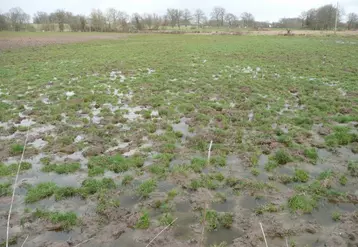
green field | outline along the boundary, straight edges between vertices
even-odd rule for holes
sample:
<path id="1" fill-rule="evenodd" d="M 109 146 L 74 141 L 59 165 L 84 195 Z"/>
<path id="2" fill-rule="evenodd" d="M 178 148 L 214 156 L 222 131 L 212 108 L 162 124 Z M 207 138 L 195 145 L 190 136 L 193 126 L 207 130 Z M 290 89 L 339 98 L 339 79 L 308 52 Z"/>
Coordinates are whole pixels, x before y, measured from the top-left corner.
<path id="1" fill-rule="evenodd" d="M 151 34 L 130 36 L 116 40 L 101 40 L 75 44 L 28 47 L 2 51 L 0 57 L 0 174 L 0 198 L 8 198 L 11 193 L 9 186 L 17 169 L 15 163 L 19 161 L 27 131 L 29 136 L 19 180 L 20 184 L 14 206 L 16 217 L 11 218 L 13 226 L 28 225 L 19 231 L 10 233 L 20 245 L 29 233 L 28 246 L 45 246 L 72 238 L 74 244 L 92 238 L 85 246 L 145 246 L 166 226 L 177 218 L 172 227 L 157 238 L 151 246 L 265 246 L 259 223 L 263 224 L 269 246 L 291 246 L 351 246 L 358 237 L 358 193 L 358 38 L 338 37 L 228 36 Z M 5 240 L 6 224 L 2 219 L 0 242 Z M 0 207 L 6 214 L 10 203 L 4 203 Z M 57 231 L 43 237 L 50 226 Z M 207 155 L 211 141 L 210 161 Z"/>

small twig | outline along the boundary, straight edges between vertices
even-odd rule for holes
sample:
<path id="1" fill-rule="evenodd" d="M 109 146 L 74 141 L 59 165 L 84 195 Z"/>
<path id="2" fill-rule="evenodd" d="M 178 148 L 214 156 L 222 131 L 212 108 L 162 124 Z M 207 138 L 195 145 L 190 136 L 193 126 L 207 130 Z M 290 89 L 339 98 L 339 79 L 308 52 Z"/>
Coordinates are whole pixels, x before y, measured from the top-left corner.
<path id="1" fill-rule="evenodd" d="M 263 227 L 261 222 L 259 223 L 262 231 L 265 243 L 266 247 L 268 247 L 267 241 L 265 235 Z"/>
<path id="2" fill-rule="evenodd" d="M 211 152 L 213 141 L 211 140 L 208 151 L 208 155 L 207 162 L 209 166 L 210 163 Z"/>
<path id="3" fill-rule="evenodd" d="M 22 247 L 26 244 L 25 243 L 27 240 L 29 236 L 28 234 L 21 246 Z"/>
<path id="4" fill-rule="evenodd" d="M 88 242 L 94 238 L 93 236 L 92 238 L 90 238 L 81 242 L 78 244 L 73 247 L 77 247 L 83 244 Z"/>
<path id="5" fill-rule="evenodd" d="M 146 247 L 150 246 L 151 243 L 163 232 L 175 222 L 178 218 L 175 219 L 162 230 L 146 245 Z"/>
<path id="6" fill-rule="evenodd" d="M 7 224 L 6 241 L 6 245 L 4 246 L 8 247 L 9 245 L 9 237 L 10 221 L 13 204 L 15 195 L 16 188 L 21 165 L 24 155 L 28 138 L 29 130 L 29 128 L 28 128 L 25 141 L 24 144 L 24 149 L 23 147 L 22 154 L 20 160 L 18 164 L 18 167 L 14 183 L 12 196 L 10 205 L 8 217 Z"/>
<path id="7" fill-rule="evenodd" d="M 287 236 L 286 238 L 285 236 L 286 246 L 287 247 L 289 247 L 288 242 Z"/>

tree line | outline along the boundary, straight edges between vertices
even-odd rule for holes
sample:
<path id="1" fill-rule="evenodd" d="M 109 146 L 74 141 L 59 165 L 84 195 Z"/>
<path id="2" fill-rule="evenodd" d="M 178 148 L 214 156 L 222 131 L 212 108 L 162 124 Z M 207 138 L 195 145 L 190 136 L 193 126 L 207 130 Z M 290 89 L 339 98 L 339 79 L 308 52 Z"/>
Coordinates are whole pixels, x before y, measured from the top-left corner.
<path id="1" fill-rule="evenodd" d="M 281 18 L 278 23 L 261 22 L 255 21 L 255 17 L 251 13 L 245 12 L 238 16 L 229 12 L 223 7 L 214 7 L 209 16 L 201 9 L 194 10 L 169 8 L 163 16 L 155 13 L 147 13 L 143 14 L 135 13 L 130 15 L 123 11 L 114 8 L 110 8 L 105 11 L 98 9 L 93 9 L 88 16 L 76 14 L 60 9 L 50 13 L 40 11 L 34 14 L 30 24 L 31 16 L 18 7 L 10 9 L 7 13 L 0 14 L 0 30 L 23 31 L 23 30 L 34 31 L 38 30 L 43 31 L 78 31 L 85 32 L 89 31 L 112 32 L 126 32 L 146 30 L 156 30 L 168 28 L 176 28 L 180 29 L 183 27 L 194 29 L 208 27 L 250 28 L 266 28 L 273 27 L 290 29 L 295 28 L 299 28 L 317 30 L 332 30 L 335 26 L 336 15 L 340 28 L 345 28 L 351 30 L 358 29 L 358 15 L 350 12 L 347 16 L 347 22 L 341 22 L 345 12 L 330 4 L 316 9 L 311 9 L 302 13 L 299 17 L 291 18 Z"/>

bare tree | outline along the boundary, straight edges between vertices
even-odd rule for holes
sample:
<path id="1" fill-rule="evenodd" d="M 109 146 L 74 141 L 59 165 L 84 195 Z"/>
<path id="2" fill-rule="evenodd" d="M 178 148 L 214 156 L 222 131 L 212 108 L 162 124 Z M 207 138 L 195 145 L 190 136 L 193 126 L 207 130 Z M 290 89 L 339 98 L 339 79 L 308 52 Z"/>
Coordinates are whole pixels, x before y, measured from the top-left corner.
<path id="1" fill-rule="evenodd" d="M 102 11 L 98 9 L 93 9 L 91 13 L 90 14 L 90 22 L 91 30 L 94 31 L 104 31 L 105 26 L 106 22 L 106 21 L 105 17 Z"/>
<path id="2" fill-rule="evenodd" d="M 141 14 L 135 13 L 132 16 L 132 25 L 134 25 L 135 29 L 138 30 L 142 30 L 143 26 L 142 28 L 142 17 L 139 15 Z"/>
<path id="3" fill-rule="evenodd" d="M 230 27 L 232 27 L 235 23 L 237 21 L 237 17 L 233 14 L 231 13 L 227 13 L 225 16 L 225 20 L 229 26 Z"/>
<path id="4" fill-rule="evenodd" d="M 185 27 L 187 27 L 187 25 L 190 25 L 192 18 L 191 12 L 187 9 L 186 8 L 183 12 L 182 22 Z"/>
<path id="5" fill-rule="evenodd" d="M 167 18 L 168 18 L 171 25 L 173 28 L 176 24 L 180 29 L 180 23 L 183 15 L 183 11 L 182 11 L 178 9 L 167 9 Z"/>
<path id="6" fill-rule="evenodd" d="M 45 12 L 44 12 L 39 11 L 35 13 L 33 17 L 33 23 L 38 24 L 46 24 L 50 23 L 49 14 Z"/>
<path id="7" fill-rule="evenodd" d="M 245 12 L 241 14 L 241 18 L 245 27 L 253 27 L 255 22 L 255 18 L 254 17 L 251 13 Z"/>
<path id="8" fill-rule="evenodd" d="M 30 19 L 30 16 L 24 12 L 21 8 L 17 7 L 9 10 L 8 17 L 10 21 L 12 28 L 16 31 L 20 31 L 22 27 L 23 29 L 24 24 L 28 23 Z"/>
<path id="9" fill-rule="evenodd" d="M 220 7 L 217 6 L 216 8 L 215 6 L 211 14 L 212 19 L 216 21 L 217 26 L 223 26 L 224 24 L 224 19 L 226 11 L 224 8 Z"/>
<path id="10" fill-rule="evenodd" d="M 194 13 L 194 16 L 195 22 L 198 28 L 199 28 L 200 25 L 202 25 L 206 18 L 205 13 L 200 9 L 196 9 Z"/>
<path id="11" fill-rule="evenodd" d="M 64 27 L 66 16 L 66 12 L 63 10 L 59 10 L 61 9 L 57 10 L 54 13 L 56 20 L 57 24 L 58 22 L 60 32 L 63 32 L 64 31 Z"/>
<path id="12" fill-rule="evenodd" d="M 4 14 L 0 14 L 0 31 L 8 30 L 9 28 L 9 22 L 8 17 Z"/>
<path id="13" fill-rule="evenodd" d="M 347 17 L 348 30 L 357 29 L 358 27 L 358 15 L 355 13 L 349 13 Z"/>
<path id="14" fill-rule="evenodd" d="M 118 11 L 116 9 L 112 8 L 108 8 L 106 12 L 106 17 L 108 25 L 109 32 L 110 31 L 114 28 L 114 27 L 118 20 Z"/>

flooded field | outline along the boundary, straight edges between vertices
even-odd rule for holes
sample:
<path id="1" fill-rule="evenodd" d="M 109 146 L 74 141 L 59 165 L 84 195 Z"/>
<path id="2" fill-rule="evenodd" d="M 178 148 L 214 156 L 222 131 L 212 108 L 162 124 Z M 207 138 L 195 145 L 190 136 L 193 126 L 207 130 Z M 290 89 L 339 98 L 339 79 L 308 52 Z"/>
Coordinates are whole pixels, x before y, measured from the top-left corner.
<path id="1" fill-rule="evenodd" d="M 45 47 L 27 47 L 2 51 L 0 65 L 0 244 L 5 247 L 7 220 L 16 173 L 21 160 L 11 218 L 9 235 L 11 246 L 32 246 L 169 246 L 233 246 L 242 247 L 265 246 L 261 223 L 269 246 L 313 247 L 356 246 L 358 242 L 358 72 L 357 62 L 358 44 L 355 37 L 278 37 L 167 35 L 136 35 L 118 40 L 100 40 L 77 44 L 50 45 Z"/>

